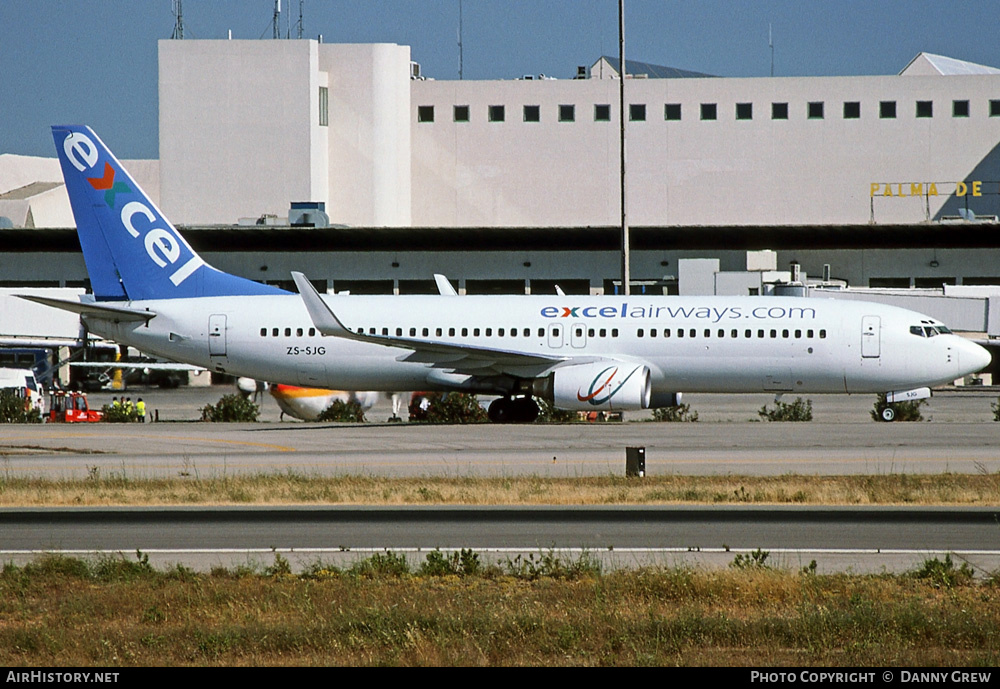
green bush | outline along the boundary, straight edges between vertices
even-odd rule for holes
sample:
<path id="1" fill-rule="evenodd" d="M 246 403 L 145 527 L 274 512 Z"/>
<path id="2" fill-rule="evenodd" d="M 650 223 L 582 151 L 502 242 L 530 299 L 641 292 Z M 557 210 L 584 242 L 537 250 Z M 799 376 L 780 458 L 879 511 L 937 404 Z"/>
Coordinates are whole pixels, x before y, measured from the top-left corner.
<path id="1" fill-rule="evenodd" d="M 260 413 L 260 408 L 250 400 L 239 394 L 230 394 L 222 397 L 216 405 L 206 405 L 202 410 L 202 421 L 215 422 L 256 422 Z"/>
<path id="2" fill-rule="evenodd" d="M 402 577 L 410 574 L 410 567 L 405 555 L 392 552 L 387 550 L 384 554 L 376 553 L 364 560 L 354 563 L 348 571 L 355 576 L 370 577 Z"/>
<path id="3" fill-rule="evenodd" d="M 409 404 L 409 419 L 413 422 L 442 423 L 478 423 L 488 421 L 487 413 L 480 405 L 475 394 L 451 392 L 449 393 L 427 393 L 416 398 Z M 426 405 L 421 405 L 421 399 L 426 400 Z"/>
<path id="4" fill-rule="evenodd" d="M 336 399 L 318 416 L 317 421 L 334 422 L 355 422 L 362 423 L 366 421 L 364 411 L 359 403 L 353 399 L 346 402 Z"/>
<path id="5" fill-rule="evenodd" d="M 550 423 L 559 423 L 574 422 L 579 420 L 579 414 L 575 411 L 564 410 L 556 408 L 552 402 L 538 397 L 539 414 L 536 421 Z"/>
<path id="6" fill-rule="evenodd" d="M 452 575 L 469 576 L 481 573 L 482 566 L 478 554 L 470 549 L 462 549 L 450 554 L 443 553 L 439 550 L 435 550 L 428 553 L 419 570 L 419 574 L 426 576 L 441 576 Z"/>
<path id="7" fill-rule="evenodd" d="M 743 554 L 737 554 L 734 560 L 730 565 L 733 568 L 746 570 L 767 569 L 771 567 L 765 563 L 769 556 L 769 551 L 764 551 L 759 548 L 751 553 Z"/>
<path id="8" fill-rule="evenodd" d="M 872 419 L 876 421 L 883 421 L 882 413 L 887 408 L 891 406 L 895 413 L 894 421 L 924 421 L 920 409 L 926 403 L 925 399 L 903 402 L 899 402 L 891 404 L 887 403 L 885 394 L 879 394 L 870 413 Z"/>
<path id="9" fill-rule="evenodd" d="M 759 410 L 758 415 L 768 421 L 811 421 L 812 417 L 811 400 L 804 400 L 801 398 L 797 398 L 793 403 L 786 403 L 776 400 L 774 408 L 770 409 L 765 405 Z"/>
<path id="10" fill-rule="evenodd" d="M 26 400 L 16 395 L 12 389 L 4 389 L 0 391 L 0 423 L 41 423 L 41 414 L 37 408 L 26 408 Z"/>
<path id="11" fill-rule="evenodd" d="M 928 581 L 933 587 L 950 589 L 956 586 L 966 585 L 972 582 L 974 575 L 974 571 L 967 563 L 963 563 L 959 569 L 955 567 L 950 554 L 946 554 L 945 561 L 941 561 L 936 558 L 925 560 L 921 568 L 911 574 L 914 578 Z"/>
<path id="12" fill-rule="evenodd" d="M 653 416 L 653 420 L 659 422 L 696 422 L 699 420 L 698 413 L 690 411 L 690 405 L 686 404 L 681 405 L 657 408 L 652 410 Z"/>

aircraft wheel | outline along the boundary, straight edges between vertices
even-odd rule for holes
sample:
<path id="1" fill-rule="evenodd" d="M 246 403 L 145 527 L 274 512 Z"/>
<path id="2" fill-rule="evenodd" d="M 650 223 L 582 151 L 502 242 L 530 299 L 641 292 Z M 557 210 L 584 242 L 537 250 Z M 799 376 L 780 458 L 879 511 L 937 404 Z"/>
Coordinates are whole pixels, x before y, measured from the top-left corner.
<path id="1" fill-rule="evenodd" d="M 492 401 L 487 411 L 488 418 L 494 423 L 510 423 L 513 419 L 512 399 L 508 398 L 502 397 Z"/>
<path id="2" fill-rule="evenodd" d="M 890 406 L 886 406 L 881 412 L 881 417 L 883 421 L 888 422 L 892 422 L 895 417 L 895 410 Z"/>

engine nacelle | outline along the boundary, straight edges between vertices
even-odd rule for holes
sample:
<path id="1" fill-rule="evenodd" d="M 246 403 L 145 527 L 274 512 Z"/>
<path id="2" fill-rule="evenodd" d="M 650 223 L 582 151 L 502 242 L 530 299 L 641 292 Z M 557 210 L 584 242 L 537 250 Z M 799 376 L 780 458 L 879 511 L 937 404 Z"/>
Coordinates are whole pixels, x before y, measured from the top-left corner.
<path id="1" fill-rule="evenodd" d="M 681 392 L 671 392 L 653 391 L 650 399 L 649 406 L 654 409 L 659 408 L 672 407 L 681 406 L 683 395 Z"/>
<path id="2" fill-rule="evenodd" d="M 611 361 L 583 365 L 567 366 L 556 369 L 552 375 L 552 391 L 553 403 L 557 408 L 567 410 L 610 410 L 619 411 L 647 409 L 649 405 L 651 388 L 649 370 L 645 365 Z"/>

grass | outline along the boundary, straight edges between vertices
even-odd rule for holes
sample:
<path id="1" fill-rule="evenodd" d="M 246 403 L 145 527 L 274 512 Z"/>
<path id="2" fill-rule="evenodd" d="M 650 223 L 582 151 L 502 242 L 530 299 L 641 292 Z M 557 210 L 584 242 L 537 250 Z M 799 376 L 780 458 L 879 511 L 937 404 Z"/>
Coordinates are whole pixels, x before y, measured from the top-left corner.
<path id="1" fill-rule="evenodd" d="M 591 666 L 696 665 L 719 666 L 934 666 L 995 667 L 1000 661 L 1000 582 L 961 576 L 949 559 L 903 575 L 821 575 L 760 567 L 702 571 L 685 568 L 652 568 L 606 572 L 587 560 L 565 562 L 544 554 L 527 567 L 521 562 L 469 566 L 476 554 L 467 551 L 442 570 L 444 556 L 428 557 L 429 566 L 411 567 L 390 552 L 340 569 L 319 564 L 296 576 L 277 556 L 274 567 L 195 573 L 180 566 L 157 572 L 141 556 L 91 562 L 51 555 L 25 567 L 5 566 L 0 574 L 0 661 L 5 666 L 343 665 L 454 666 Z"/>
<path id="2" fill-rule="evenodd" d="M 586 556 L 567 561 L 549 552 L 485 565 L 472 550 L 445 554 L 434 551 L 417 567 L 393 552 L 380 553 L 341 568 L 318 562 L 299 574 L 276 552 L 273 565 L 196 572 L 180 564 L 159 572 L 142 555 L 88 560 L 48 555 L 22 567 L 7 563 L 0 572 L 0 665 L 13 666 L 606 666 L 922 666 L 993 667 L 1000 663 L 1000 573 L 974 573 L 964 564 L 931 560 L 906 575 L 817 574 L 815 565 L 794 571 L 772 566 L 765 551 L 736 555 L 729 568 L 710 570 L 675 567 L 622 568 L 607 572 Z M 143 479 L 93 468 L 83 480 L 0 476 L 0 507 L 50 506 L 283 504 L 460 505 L 800 504 L 807 505 L 1000 505 L 1000 475 L 983 471 L 976 475 L 779 476 L 663 476 L 554 479 L 541 477 L 449 478 L 312 477 L 289 473 L 200 478 Z"/>
<path id="3" fill-rule="evenodd" d="M 130 478 L 123 472 L 102 473 L 96 469 L 81 479 L 53 479 L 0 476 L 0 507 L 172 505 L 276 505 L 280 504 L 453 505 L 606 505 L 733 504 L 854 505 L 941 505 L 1000 506 L 1000 474 L 903 474 L 840 476 L 679 476 L 546 478 L 536 476 L 489 478 L 387 478 L 368 476 L 312 477 L 291 473 L 240 475 L 215 478 Z"/>

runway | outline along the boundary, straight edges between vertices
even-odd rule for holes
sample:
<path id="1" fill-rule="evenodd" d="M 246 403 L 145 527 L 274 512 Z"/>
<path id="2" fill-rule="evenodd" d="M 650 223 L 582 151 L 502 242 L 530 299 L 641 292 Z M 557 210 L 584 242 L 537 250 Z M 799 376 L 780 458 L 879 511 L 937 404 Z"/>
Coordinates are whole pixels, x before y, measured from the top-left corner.
<path id="1" fill-rule="evenodd" d="M 76 555 L 119 553 L 131 559 L 140 551 L 160 566 L 178 562 L 201 568 L 271 564 L 277 551 L 299 569 L 320 562 L 342 568 L 375 552 L 389 550 L 407 555 L 417 567 L 429 550 L 470 548 L 492 561 L 554 554 L 571 561 L 585 554 L 612 567 L 644 565 L 728 565 L 737 556 L 767 550 L 770 565 L 802 567 L 816 559 L 818 571 L 873 572 L 912 569 L 927 559 L 952 554 L 957 566 L 964 561 L 981 573 L 1000 569 L 1000 526 L 998 509 L 735 507 L 687 507 L 487 508 L 437 507 L 378 508 L 353 507 L 265 508 L 157 508 L 0 510 L 2 559 L 18 562 L 52 551 Z"/>
<path id="2" fill-rule="evenodd" d="M 437 426 L 402 423 L 338 424 L 279 422 L 273 400 L 265 400 L 265 421 L 254 424 L 211 424 L 165 418 L 197 418 L 200 406 L 219 398 L 220 390 L 153 391 L 146 397 L 151 409 L 162 410 L 160 423 L 10 426 L 0 428 L 0 471 L 13 476 L 83 477 L 94 471 L 138 478 L 173 476 L 217 477 L 237 473 L 297 472 L 305 475 L 464 476 L 534 475 L 552 477 L 622 475 L 626 446 L 646 447 L 646 474 L 720 475 L 733 474 L 766 475 L 793 473 L 827 475 L 906 473 L 993 473 L 1000 470 L 1000 424 L 992 421 L 991 405 L 999 394 L 991 390 L 953 390 L 937 394 L 925 409 L 926 422 L 879 424 L 868 416 L 873 397 L 813 396 L 814 421 L 806 423 L 760 422 L 755 411 L 773 401 L 771 396 L 690 395 L 691 405 L 703 419 L 696 423 L 660 423 L 638 420 L 649 415 L 630 414 L 626 423 Z M 392 410 L 385 404 L 368 413 L 371 419 L 386 419 Z"/>

